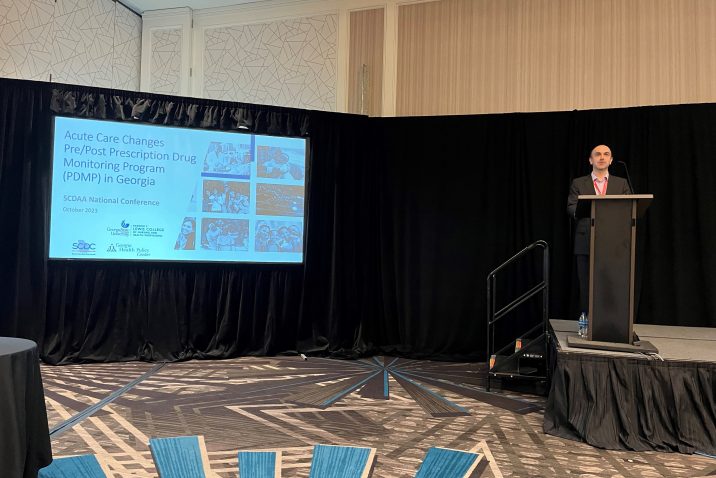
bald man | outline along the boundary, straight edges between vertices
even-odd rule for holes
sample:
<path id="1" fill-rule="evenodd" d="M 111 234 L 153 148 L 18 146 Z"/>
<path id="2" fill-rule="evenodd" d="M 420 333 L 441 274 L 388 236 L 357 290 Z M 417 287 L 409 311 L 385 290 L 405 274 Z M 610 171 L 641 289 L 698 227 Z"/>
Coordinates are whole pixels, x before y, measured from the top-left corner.
<path id="1" fill-rule="evenodd" d="M 588 312 L 589 296 L 589 264 L 590 242 L 590 218 L 575 218 L 578 195 L 619 195 L 632 193 L 628 183 L 625 179 L 610 175 L 608 169 L 613 159 L 611 149 L 605 145 L 598 145 L 591 151 L 589 162 L 592 167 L 592 171 L 590 175 L 577 178 L 572 181 L 568 198 L 567 211 L 570 217 L 577 220 L 574 241 L 574 253 L 576 257 L 579 286 L 579 303 L 581 312 Z"/>

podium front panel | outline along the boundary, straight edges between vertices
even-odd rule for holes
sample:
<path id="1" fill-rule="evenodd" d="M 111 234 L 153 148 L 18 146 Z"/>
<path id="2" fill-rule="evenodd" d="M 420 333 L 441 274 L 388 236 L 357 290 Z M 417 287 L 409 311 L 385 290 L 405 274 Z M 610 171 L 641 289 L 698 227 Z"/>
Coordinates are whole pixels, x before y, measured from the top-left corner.
<path id="1" fill-rule="evenodd" d="M 630 301 L 632 290 L 631 278 L 633 270 L 632 239 L 634 233 L 633 224 L 633 204 L 631 200 L 612 200 L 608 201 L 593 201 L 592 206 L 593 210 L 591 232 L 589 327 L 589 338 L 596 341 L 626 343 L 632 343 L 632 322 Z"/>

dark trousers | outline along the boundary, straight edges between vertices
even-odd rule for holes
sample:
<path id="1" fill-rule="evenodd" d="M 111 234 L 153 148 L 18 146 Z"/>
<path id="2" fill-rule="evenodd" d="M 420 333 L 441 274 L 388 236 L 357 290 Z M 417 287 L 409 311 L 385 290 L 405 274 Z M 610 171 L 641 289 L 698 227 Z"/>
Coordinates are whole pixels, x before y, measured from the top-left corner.
<path id="1" fill-rule="evenodd" d="M 580 254 L 575 256 L 577 264 L 577 273 L 579 285 L 579 298 L 580 312 L 589 312 L 589 255 L 584 255 Z"/>

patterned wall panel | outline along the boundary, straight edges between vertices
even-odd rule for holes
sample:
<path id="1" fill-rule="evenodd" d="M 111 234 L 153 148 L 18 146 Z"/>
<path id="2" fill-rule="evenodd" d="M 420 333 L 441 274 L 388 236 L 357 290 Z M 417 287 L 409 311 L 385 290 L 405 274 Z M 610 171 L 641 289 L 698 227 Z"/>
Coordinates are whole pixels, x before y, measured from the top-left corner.
<path id="1" fill-rule="evenodd" d="M 162 29 L 152 31 L 151 47 L 150 86 L 150 90 L 156 93 L 171 94 L 180 95 L 180 75 L 181 61 L 182 31 L 178 28 L 172 29 Z"/>
<path id="2" fill-rule="evenodd" d="M 53 81 L 68 83 L 108 87 L 112 87 L 112 60 L 115 4 L 106 0 L 59 0 L 55 10 L 53 42 Z"/>
<path id="3" fill-rule="evenodd" d="M 111 0 L 12 0 L 0 0 L 0 76 L 26 79 L 49 80 L 51 73 L 53 81 L 105 87 L 113 87 L 137 90 L 139 86 L 139 72 L 141 28 L 141 18 Z"/>
<path id="4" fill-rule="evenodd" d="M 208 98 L 332 111 L 336 109 L 336 73 L 337 15 L 321 15 L 311 17 L 285 20 L 268 23 L 212 28 L 205 29 L 204 74 L 204 96 Z"/>
<path id="5" fill-rule="evenodd" d="M 141 46 L 142 18 L 121 5 L 117 4 L 115 19 L 114 46 L 113 51 L 113 87 L 128 90 L 138 90 L 140 83 Z"/>
<path id="6" fill-rule="evenodd" d="M 50 66 L 52 62 L 52 41 L 53 19 L 56 5 L 54 0 L 0 0 L 0 76 L 6 77 L 45 80 L 49 78 Z"/>

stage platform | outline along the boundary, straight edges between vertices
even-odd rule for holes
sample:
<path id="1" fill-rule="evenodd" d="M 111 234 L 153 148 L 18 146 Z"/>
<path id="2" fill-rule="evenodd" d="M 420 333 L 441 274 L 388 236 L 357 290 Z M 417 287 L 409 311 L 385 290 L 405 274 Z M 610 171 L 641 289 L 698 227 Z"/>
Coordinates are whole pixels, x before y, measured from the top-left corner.
<path id="1" fill-rule="evenodd" d="M 650 341 L 658 350 L 658 355 L 651 355 L 575 348 L 567 346 L 567 336 L 577 335 L 577 321 L 550 320 L 550 332 L 553 338 L 552 383 L 545 412 L 544 429 L 546 433 L 585 442 L 601 448 L 643 451 L 650 450 L 716 454 L 716 328 L 682 327 L 635 324 L 635 332 L 641 340 Z"/>
<path id="2" fill-rule="evenodd" d="M 707 362 L 716 362 L 716 328 L 696 327 L 683 327 L 640 324 L 635 324 L 634 329 L 639 338 L 650 342 L 659 350 L 658 355 L 665 360 L 681 360 Z M 577 336 L 577 320 L 558 320 L 554 319 L 550 322 L 559 351 L 571 353 L 584 353 L 637 358 L 636 354 L 572 348 L 567 345 L 567 335 Z"/>

